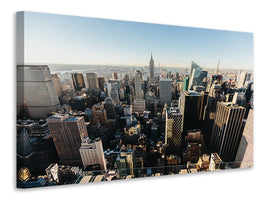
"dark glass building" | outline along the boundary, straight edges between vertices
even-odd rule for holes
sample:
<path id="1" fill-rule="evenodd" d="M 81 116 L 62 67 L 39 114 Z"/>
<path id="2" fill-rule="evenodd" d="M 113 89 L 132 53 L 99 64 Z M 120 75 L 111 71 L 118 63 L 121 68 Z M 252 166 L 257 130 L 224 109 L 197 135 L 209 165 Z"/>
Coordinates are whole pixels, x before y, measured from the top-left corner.
<path id="1" fill-rule="evenodd" d="M 200 127 L 199 119 L 200 115 L 200 111 L 202 99 L 202 97 L 199 93 L 193 92 L 183 91 L 181 95 L 181 102 L 180 109 L 181 113 L 183 116 L 183 132 L 188 131 L 186 130 L 196 129 Z"/>

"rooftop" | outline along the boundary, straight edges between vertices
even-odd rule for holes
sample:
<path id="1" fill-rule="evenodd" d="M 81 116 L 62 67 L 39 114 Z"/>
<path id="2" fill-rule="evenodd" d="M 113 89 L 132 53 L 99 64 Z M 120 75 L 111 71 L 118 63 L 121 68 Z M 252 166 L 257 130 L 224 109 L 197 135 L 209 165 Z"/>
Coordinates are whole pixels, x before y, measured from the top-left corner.
<path id="1" fill-rule="evenodd" d="M 191 91 L 184 91 L 184 94 L 187 96 L 202 96 L 200 94 L 194 91 L 190 90 Z"/>
<path id="2" fill-rule="evenodd" d="M 179 109 L 174 109 L 176 108 L 172 107 L 171 108 L 167 110 L 168 114 L 174 115 L 178 115 L 181 114 Z"/>
<path id="3" fill-rule="evenodd" d="M 217 102 L 225 106 L 230 109 L 246 109 L 244 107 L 240 106 L 239 105 L 232 102 Z"/>
<path id="4" fill-rule="evenodd" d="M 70 117 L 64 120 L 65 121 L 76 121 L 80 118 L 74 117 Z"/>
<path id="5" fill-rule="evenodd" d="M 160 81 L 172 82 L 174 80 L 170 79 L 160 79 Z"/>
<path id="6" fill-rule="evenodd" d="M 81 96 L 77 96 L 72 98 L 74 100 L 78 100 L 87 99 L 85 97 Z"/>
<path id="7" fill-rule="evenodd" d="M 53 115 L 47 118 L 48 119 L 60 119 L 64 117 L 65 117 L 65 115 L 55 114 L 57 115 Z"/>

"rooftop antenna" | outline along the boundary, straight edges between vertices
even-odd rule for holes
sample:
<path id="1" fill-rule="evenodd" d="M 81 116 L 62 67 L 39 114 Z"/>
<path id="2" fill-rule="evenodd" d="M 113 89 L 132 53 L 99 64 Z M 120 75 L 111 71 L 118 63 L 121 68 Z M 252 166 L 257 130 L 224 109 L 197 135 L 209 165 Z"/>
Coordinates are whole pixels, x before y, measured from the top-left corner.
<path id="1" fill-rule="evenodd" d="M 218 62 L 216 74 L 218 74 L 219 66 L 220 62 L 220 58 L 218 61 Z"/>

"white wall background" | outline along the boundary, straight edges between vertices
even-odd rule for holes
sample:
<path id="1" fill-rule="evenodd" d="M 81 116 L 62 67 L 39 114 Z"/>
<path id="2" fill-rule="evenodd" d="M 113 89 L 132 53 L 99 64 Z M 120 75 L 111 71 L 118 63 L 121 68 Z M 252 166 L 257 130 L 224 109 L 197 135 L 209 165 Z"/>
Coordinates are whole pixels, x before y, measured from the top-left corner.
<path id="1" fill-rule="evenodd" d="M 266 53 L 267 45 L 266 38 L 267 34 L 266 27 L 266 8 L 264 1 L 226 0 L 220 2 L 212 0 L 193 1 L 189 0 L 185 1 L 145 1 L 137 0 L 133 1 L 115 0 L 84 1 L 80 0 L 70 1 L 66 0 L 62 1 L 48 0 L 42 1 L 26 0 L 24 1 L 1 1 L 1 24 L 0 42 L 1 98 L 1 139 L 0 186 L 1 194 L 4 198 L 27 199 L 95 199 L 99 198 L 114 199 L 166 199 L 170 198 L 181 199 L 243 199 L 264 198 L 266 194 L 266 134 L 266 93 Z M 104 18 L 146 22 L 228 30 L 254 32 L 255 41 L 255 84 L 256 88 L 255 107 L 255 167 L 251 169 L 235 170 L 218 173 L 202 173 L 188 176 L 178 175 L 153 178 L 138 179 L 127 181 L 115 181 L 111 183 L 103 183 L 87 185 L 64 186 L 27 190 L 15 190 L 15 97 L 15 11 L 32 11 L 61 14 Z"/>

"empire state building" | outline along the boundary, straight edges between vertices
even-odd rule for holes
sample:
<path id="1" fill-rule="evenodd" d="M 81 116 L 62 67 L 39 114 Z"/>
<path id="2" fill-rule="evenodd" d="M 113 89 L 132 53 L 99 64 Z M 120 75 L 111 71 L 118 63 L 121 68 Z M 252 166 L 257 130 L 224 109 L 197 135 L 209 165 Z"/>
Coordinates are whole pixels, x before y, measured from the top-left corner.
<path id="1" fill-rule="evenodd" d="M 149 79 L 150 83 L 154 83 L 154 63 L 153 56 L 151 53 L 151 57 L 149 67 Z"/>

